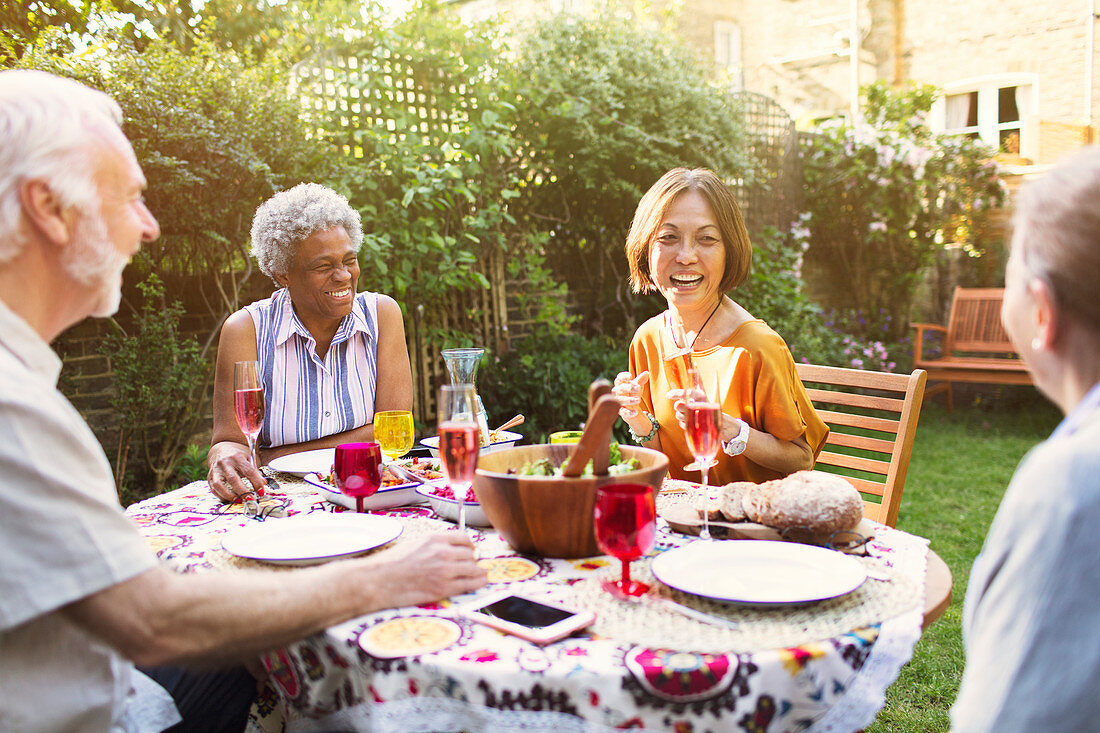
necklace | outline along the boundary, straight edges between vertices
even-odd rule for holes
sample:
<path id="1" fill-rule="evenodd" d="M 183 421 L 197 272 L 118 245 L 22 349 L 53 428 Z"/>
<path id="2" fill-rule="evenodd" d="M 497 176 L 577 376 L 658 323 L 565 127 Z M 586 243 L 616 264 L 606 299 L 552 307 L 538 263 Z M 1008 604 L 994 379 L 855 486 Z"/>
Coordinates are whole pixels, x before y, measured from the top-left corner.
<path id="1" fill-rule="evenodd" d="M 694 351 L 695 344 L 703 331 L 709 323 L 711 319 L 723 304 L 723 300 L 720 298 L 718 303 L 705 320 L 700 328 L 696 333 L 689 347 L 689 351 Z"/>

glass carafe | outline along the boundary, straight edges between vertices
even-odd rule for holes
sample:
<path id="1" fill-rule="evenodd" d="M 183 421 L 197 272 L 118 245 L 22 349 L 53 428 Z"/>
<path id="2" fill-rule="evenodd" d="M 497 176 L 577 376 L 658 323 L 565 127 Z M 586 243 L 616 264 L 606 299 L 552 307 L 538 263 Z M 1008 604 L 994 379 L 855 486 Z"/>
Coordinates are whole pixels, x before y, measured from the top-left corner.
<path id="1" fill-rule="evenodd" d="M 441 351 L 452 385 L 463 384 L 469 384 L 474 385 L 476 394 L 476 380 L 477 370 L 485 349 L 480 346 L 470 348 L 462 348 L 446 349 Z M 486 412 L 479 394 L 476 401 L 478 411 L 477 418 L 480 436 L 481 446 L 489 445 L 490 439 Z"/>

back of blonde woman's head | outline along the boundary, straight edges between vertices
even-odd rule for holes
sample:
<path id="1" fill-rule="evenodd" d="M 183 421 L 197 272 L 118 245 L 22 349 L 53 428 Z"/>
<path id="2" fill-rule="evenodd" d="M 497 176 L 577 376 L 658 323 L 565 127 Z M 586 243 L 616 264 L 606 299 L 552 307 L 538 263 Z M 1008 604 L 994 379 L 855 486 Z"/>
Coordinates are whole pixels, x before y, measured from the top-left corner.
<path id="1" fill-rule="evenodd" d="M 725 254 L 725 265 L 720 291 L 724 293 L 740 285 L 748 275 L 751 263 L 752 249 L 741 211 L 731 191 L 717 175 L 706 169 L 675 168 L 663 175 L 642 197 L 636 210 L 626 241 L 625 249 L 630 269 L 630 282 L 634 293 L 652 292 L 656 287 L 649 269 L 649 252 L 670 206 L 677 197 L 689 191 L 696 191 L 708 202 L 720 232 Z"/>
<path id="2" fill-rule="evenodd" d="M 1092 146 L 1069 157 L 1040 178 L 1023 186 L 1018 194 L 1013 222 L 1013 243 L 1027 268 L 1049 284 L 1060 307 L 1094 333 L 1100 334 L 1100 297 L 1096 294 L 1100 281 L 1100 146 Z"/>

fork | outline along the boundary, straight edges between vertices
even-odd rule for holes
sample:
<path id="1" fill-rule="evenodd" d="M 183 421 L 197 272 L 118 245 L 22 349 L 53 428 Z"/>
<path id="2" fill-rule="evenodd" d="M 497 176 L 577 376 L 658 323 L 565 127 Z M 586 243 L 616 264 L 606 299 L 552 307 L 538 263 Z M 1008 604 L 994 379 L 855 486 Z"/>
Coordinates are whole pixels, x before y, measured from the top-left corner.
<path id="1" fill-rule="evenodd" d="M 738 623 L 734 621 L 712 614 L 692 608 L 671 599 L 649 593 L 638 596 L 629 596 L 613 590 L 611 594 L 620 600 L 630 603 L 647 604 L 660 607 L 704 623 L 719 625 L 731 629 L 738 629 Z"/>
<path id="2" fill-rule="evenodd" d="M 729 629 L 737 629 L 739 625 L 737 622 L 715 615 L 686 606 L 670 599 L 659 597 L 653 597 L 651 602 L 662 607 L 698 621 L 710 624 L 719 625 Z"/>

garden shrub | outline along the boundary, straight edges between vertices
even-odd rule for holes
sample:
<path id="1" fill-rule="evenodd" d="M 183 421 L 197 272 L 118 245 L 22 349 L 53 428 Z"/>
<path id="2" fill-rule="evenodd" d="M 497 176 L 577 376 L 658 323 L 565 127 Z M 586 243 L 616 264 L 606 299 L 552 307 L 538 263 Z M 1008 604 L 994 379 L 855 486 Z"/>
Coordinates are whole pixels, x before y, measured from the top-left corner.
<path id="1" fill-rule="evenodd" d="M 576 428 L 587 419 L 587 394 L 591 382 L 600 377 L 613 381 L 616 374 L 627 369 L 627 352 L 625 344 L 603 336 L 586 337 L 577 333 L 537 332 L 514 342 L 508 352 L 490 355 L 488 363 L 479 377 L 478 388 L 491 418 L 503 420 L 518 412 L 525 414 L 525 423 L 520 429 L 530 443 L 546 442 L 549 433 L 559 430 Z M 625 427 L 621 421 L 616 425 L 620 442 L 625 440 Z"/>
<path id="2" fill-rule="evenodd" d="M 753 256 L 749 279 L 729 295 L 756 317 L 762 319 L 786 341 L 796 361 L 819 363 L 830 363 L 835 357 L 837 349 L 836 334 L 824 325 L 820 307 L 806 295 L 802 278 L 803 257 L 808 245 L 808 233 L 804 227 L 797 223 L 786 232 L 781 232 L 773 227 L 766 227 L 759 236 L 753 237 Z"/>
<path id="3" fill-rule="evenodd" d="M 991 157 L 994 152 L 978 142 L 959 136 L 934 135 L 927 126 L 926 116 L 935 94 L 931 87 L 923 86 L 897 91 L 880 82 L 867 88 L 867 123 L 854 125 L 836 120 L 821 126 L 817 135 L 804 137 L 807 221 L 813 240 L 806 257 L 833 283 L 842 283 L 843 308 L 866 315 L 882 312 L 890 316 L 887 340 L 899 341 L 908 329 L 910 303 L 924 272 L 947 242 L 960 244 L 979 256 L 988 244 L 976 235 L 989 233 L 983 221 L 1004 196 L 1003 186 Z M 852 334 L 861 338 L 876 337 L 873 324 L 865 331 Z"/>
<path id="4" fill-rule="evenodd" d="M 115 384 L 111 405 L 122 418 L 114 469 L 116 486 L 139 486 L 151 493 L 162 493 L 206 412 L 195 408 L 210 368 L 195 340 L 180 333 L 179 325 L 184 309 L 178 301 L 166 297 L 162 283 L 156 274 L 151 274 L 138 286 L 144 301 L 129 332 L 112 319 L 114 330 L 104 339 L 99 352 L 110 359 Z M 131 459 L 138 465 L 137 472 L 130 468 Z M 129 498 L 141 499 L 143 491 Z M 144 484 L 149 477 L 152 485 Z"/>
<path id="5" fill-rule="evenodd" d="M 672 31 L 609 6 L 585 18 L 561 14 L 538 24 L 518 46 L 512 82 L 518 91 L 515 125 L 527 181 L 517 202 L 519 214 L 550 234 L 551 263 L 562 279 L 570 282 L 575 295 L 583 295 L 581 328 L 587 333 L 630 333 L 647 316 L 648 300 L 632 298 L 625 289 L 627 267 L 622 244 L 640 196 L 664 173 L 675 166 L 708 167 L 726 179 L 753 174 L 744 152 L 742 128 L 731 95 L 706 77 L 708 65 L 693 57 Z"/>
<path id="6" fill-rule="evenodd" d="M 423 335 L 434 347 L 497 336 L 480 332 L 483 320 L 478 312 L 446 312 L 449 328 L 438 325 L 444 310 L 461 300 L 453 294 L 489 289 L 492 263 L 502 262 L 510 280 L 527 284 L 520 292 L 521 307 L 530 306 L 544 323 L 569 324 L 560 307 L 564 288 L 544 265 L 546 237 L 528 222 L 518 222 L 512 209 L 525 183 L 517 151 L 514 96 L 500 78 L 501 42 L 488 26 L 467 27 L 429 5 L 417 7 L 393 26 L 374 25 L 355 39 L 307 61 L 299 68 L 302 92 L 313 111 L 307 113 L 322 137 L 352 158 L 340 181 L 367 223 L 361 261 L 363 282 L 396 298 L 407 311 L 424 307 Z M 321 69 L 328 80 L 322 90 L 311 81 Z M 372 110 L 369 116 L 348 111 L 359 104 Z"/>

